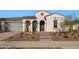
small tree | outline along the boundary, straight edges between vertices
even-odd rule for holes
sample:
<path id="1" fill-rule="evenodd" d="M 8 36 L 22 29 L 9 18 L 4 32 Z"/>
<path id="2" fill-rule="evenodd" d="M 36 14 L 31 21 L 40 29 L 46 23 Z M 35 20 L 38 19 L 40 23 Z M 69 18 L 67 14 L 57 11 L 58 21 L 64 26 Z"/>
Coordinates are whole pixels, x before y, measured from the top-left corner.
<path id="1" fill-rule="evenodd" d="M 74 24 L 72 20 L 72 17 L 68 16 L 66 17 L 65 17 L 64 21 L 60 23 L 61 28 L 62 26 L 63 31 L 67 31 L 67 27 L 68 29 L 68 31 L 72 31 L 73 29 L 73 24 Z"/>

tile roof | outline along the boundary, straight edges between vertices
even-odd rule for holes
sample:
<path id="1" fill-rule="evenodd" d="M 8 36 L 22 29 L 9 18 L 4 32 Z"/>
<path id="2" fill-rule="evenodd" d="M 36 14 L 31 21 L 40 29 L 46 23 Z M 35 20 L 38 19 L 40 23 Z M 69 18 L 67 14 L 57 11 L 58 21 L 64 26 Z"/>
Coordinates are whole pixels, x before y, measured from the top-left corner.
<path id="1" fill-rule="evenodd" d="M 22 19 L 38 19 L 34 16 L 22 16 L 24 17 L 19 17 L 7 18 L 0 18 L 1 22 L 2 20 L 9 21 L 22 21 Z"/>
<path id="2" fill-rule="evenodd" d="M 7 18 L 0 18 L 0 20 L 5 20 Z"/>
<path id="3" fill-rule="evenodd" d="M 25 16 L 21 18 L 28 19 L 38 19 L 34 16 Z"/>
<path id="4" fill-rule="evenodd" d="M 7 18 L 4 20 L 11 21 L 9 20 L 13 21 L 17 21 L 22 20 L 22 17 L 16 17 L 14 18 Z"/>

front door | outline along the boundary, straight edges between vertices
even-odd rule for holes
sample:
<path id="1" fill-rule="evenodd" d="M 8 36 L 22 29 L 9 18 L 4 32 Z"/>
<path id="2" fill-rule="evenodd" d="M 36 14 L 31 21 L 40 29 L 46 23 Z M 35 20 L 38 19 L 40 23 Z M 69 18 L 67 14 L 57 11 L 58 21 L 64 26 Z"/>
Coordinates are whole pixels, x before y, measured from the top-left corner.
<path id="1" fill-rule="evenodd" d="M 42 21 L 40 21 L 40 31 L 44 31 L 45 29 L 45 23 L 42 19 Z"/>

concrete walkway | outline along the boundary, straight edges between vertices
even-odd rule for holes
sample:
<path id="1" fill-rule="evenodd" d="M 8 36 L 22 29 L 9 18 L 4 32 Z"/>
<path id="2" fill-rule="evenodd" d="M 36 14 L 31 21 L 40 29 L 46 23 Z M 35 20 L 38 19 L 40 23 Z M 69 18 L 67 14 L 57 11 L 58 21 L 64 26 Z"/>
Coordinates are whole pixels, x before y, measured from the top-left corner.
<path id="1" fill-rule="evenodd" d="M 40 41 L 52 41 L 51 39 L 51 35 L 50 37 L 49 33 L 45 32 L 40 32 Z"/>

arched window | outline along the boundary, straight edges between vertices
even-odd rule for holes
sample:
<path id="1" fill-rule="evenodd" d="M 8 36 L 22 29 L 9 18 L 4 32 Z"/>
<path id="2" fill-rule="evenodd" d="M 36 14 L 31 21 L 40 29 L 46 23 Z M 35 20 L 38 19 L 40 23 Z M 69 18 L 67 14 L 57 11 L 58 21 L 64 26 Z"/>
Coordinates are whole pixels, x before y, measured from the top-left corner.
<path id="1" fill-rule="evenodd" d="M 41 13 L 41 16 L 45 15 L 43 14 L 45 13 Z"/>
<path id="2" fill-rule="evenodd" d="M 27 21 L 25 22 L 26 26 L 26 31 L 29 31 L 30 21 Z"/>
<path id="3" fill-rule="evenodd" d="M 53 21 L 54 25 L 53 23 L 54 28 L 58 28 L 57 24 L 57 20 L 55 20 Z"/>
<path id="4" fill-rule="evenodd" d="M 32 24 L 32 31 L 36 31 L 37 29 L 37 21 L 33 21 Z"/>

